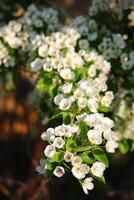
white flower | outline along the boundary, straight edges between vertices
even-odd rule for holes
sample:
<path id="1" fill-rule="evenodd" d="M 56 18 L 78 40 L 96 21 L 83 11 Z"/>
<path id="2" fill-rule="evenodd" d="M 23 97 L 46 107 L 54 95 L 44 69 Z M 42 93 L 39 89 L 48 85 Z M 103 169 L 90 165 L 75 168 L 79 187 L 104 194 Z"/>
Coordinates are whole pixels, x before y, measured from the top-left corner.
<path id="1" fill-rule="evenodd" d="M 89 130 L 87 134 L 89 140 L 92 144 L 99 145 L 102 143 L 102 134 L 97 131 L 93 130 Z"/>
<path id="2" fill-rule="evenodd" d="M 65 144 L 65 142 L 62 137 L 59 137 L 55 138 L 55 139 L 53 143 L 53 146 L 59 149 L 63 148 L 63 147 Z"/>
<path id="3" fill-rule="evenodd" d="M 86 116 L 86 113 L 82 113 L 84 114 L 78 115 L 76 116 L 77 122 L 78 123 L 81 121 L 85 120 Z"/>
<path id="4" fill-rule="evenodd" d="M 106 144 L 106 151 L 110 153 L 114 153 L 116 148 L 118 147 L 118 143 L 117 142 L 113 140 L 109 140 Z"/>
<path id="5" fill-rule="evenodd" d="M 48 128 L 47 131 L 43 132 L 41 136 L 41 139 L 45 141 L 50 141 L 48 140 L 53 141 L 55 137 L 54 134 L 54 129 L 52 128 Z"/>
<path id="6" fill-rule="evenodd" d="M 87 174 L 89 173 L 90 167 L 88 165 L 84 164 L 82 164 L 81 167 L 84 173 Z"/>
<path id="7" fill-rule="evenodd" d="M 66 69 L 62 69 L 60 72 L 60 75 L 63 79 L 68 80 L 73 80 L 74 78 L 74 73 L 71 69 L 67 68 Z"/>
<path id="8" fill-rule="evenodd" d="M 92 64 L 89 69 L 88 72 L 89 77 L 93 77 L 92 78 L 96 76 L 96 69 L 95 65 Z"/>
<path id="9" fill-rule="evenodd" d="M 93 179 L 92 177 L 87 177 L 89 178 L 86 178 L 82 184 L 83 192 L 84 190 L 85 194 L 88 194 L 88 190 L 92 190 L 94 188 L 94 184 L 92 183 Z"/>
<path id="10" fill-rule="evenodd" d="M 54 69 L 52 67 L 50 58 L 46 58 L 45 62 L 43 62 L 43 67 L 44 71 L 50 72 Z"/>
<path id="11" fill-rule="evenodd" d="M 88 39 L 89 41 L 93 41 L 96 40 L 96 39 L 98 36 L 97 32 L 93 32 L 88 34 Z"/>
<path id="12" fill-rule="evenodd" d="M 93 114 L 87 115 L 85 119 L 84 120 L 88 126 L 94 126 L 98 124 L 100 124 L 103 119 L 103 114 L 97 113 Z"/>
<path id="13" fill-rule="evenodd" d="M 41 59 L 38 58 L 34 60 L 31 64 L 31 68 L 33 72 L 38 72 L 41 68 L 42 63 Z"/>
<path id="14" fill-rule="evenodd" d="M 84 39 L 80 39 L 82 40 L 79 40 L 79 47 L 82 49 L 88 49 L 89 48 L 89 44 L 88 40 Z"/>
<path id="15" fill-rule="evenodd" d="M 89 166 L 88 166 L 85 164 L 81 164 L 79 165 L 74 165 L 72 169 L 72 172 L 74 176 L 78 179 L 82 179 L 86 177 L 84 176 L 89 173 L 89 168 L 90 170 Z"/>
<path id="16" fill-rule="evenodd" d="M 74 133 L 78 133 L 79 131 L 79 129 L 77 125 L 75 124 L 74 124 L 70 126 L 71 132 Z"/>
<path id="17" fill-rule="evenodd" d="M 104 97 L 102 97 L 101 102 L 102 105 L 106 107 L 109 107 L 114 97 L 113 92 L 109 91 L 106 92 Z"/>
<path id="18" fill-rule="evenodd" d="M 81 108 L 85 108 L 87 104 L 87 99 L 83 97 L 79 97 L 81 98 L 78 98 L 78 106 Z"/>
<path id="19" fill-rule="evenodd" d="M 77 165 L 73 166 L 72 170 L 72 174 L 78 179 L 82 179 L 85 178 L 85 174 L 81 166 L 82 165 Z"/>
<path id="20" fill-rule="evenodd" d="M 108 129 L 109 129 L 113 128 L 114 124 L 114 123 L 111 119 L 107 117 L 103 117 L 102 122 L 103 127 L 104 131 Z"/>
<path id="21" fill-rule="evenodd" d="M 72 83 L 66 83 L 61 87 L 61 91 L 65 94 L 67 94 L 71 92 L 72 88 Z"/>
<path id="22" fill-rule="evenodd" d="M 54 171 L 53 174 L 58 177 L 62 177 L 65 173 L 65 171 L 63 167 L 59 166 L 57 166 Z"/>
<path id="23" fill-rule="evenodd" d="M 71 160 L 72 160 L 74 156 L 73 153 L 72 153 L 68 151 L 66 152 L 65 153 L 64 158 L 65 162 L 71 162 Z"/>
<path id="24" fill-rule="evenodd" d="M 72 160 L 71 162 L 73 166 L 80 166 L 82 164 L 82 160 L 79 156 L 75 156 Z"/>
<path id="25" fill-rule="evenodd" d="M 89 86 L 90 88 L 90 83 L 86 80 L 81 80 L 81 82 L 80 80 L 78 84 L 80 89 L 84 91 L 88 90 Z"/>
<path id="26" fill-rule="evenodd" d="M 64 124 L 62 125 L 61 125 L 55 128 L 55 135 L 58 136 L 62 136 L 71 137 L 72 135 L 72 134 L 71 130 L 69 126 L 65 126 Z"/>
<path id="27" fill-rule="evenodd" d="M 91 111 L 91 112 L 96 113 L 98 108 L 98 104 L 96 99 L 95 98 L 91 98 L 89 99 L 87 104 L 89 108 Z"/>
<path id="28" fill-rule="evenodd" d="M 62 110 L 67 110 L 71 107 L 72 101 L 68 98 L 65 98 L 61 99 L 61 100 L 59 104 L 59 108 Z"/>
<path id="29" fill-rule="evenodd" d="M 92 165 L 91 169 L 91 173 L 96 176 L 99 177 L 103 176 L 103 173 L 105 169 L 105 165 L 102 163 L 97 161 Z"/>
<path id="30" fill-rule="evenodd" d="M 115 134 L 114 131 L 113 131 L 109 129 L 110 130 L 105 130 L 103 134 L 104 138 L 107 140 L 111 140 L 115 138 Z"/>
<path id="31" fill-rule="evenodd" d="M 38 52 L 39 56 L 42 57 L 46 57 L 48 54 L 48 46 L 47 45 L 43 45 L 39 47 Z"/>
<path id="32" fill-rule="evenodd" d="M 46 154 L 46 157 L 51 158 L 53 157 L 55 153 L 55 149 L 53 145 L 50 145 L 46 146 L 46 147 L 44 151 L 45 156 Z"/>
<path id="33" fill-rule="evenodd" d="M 81 89 L 77 88 L 74 92 L 73 96 L 74 96 L 75 99 L 79 99 L 79 98 L 84 96 L 84 93 Z"/>
<path id="34" fill-rule="evenodd" d="M 59 93 L 56 97 L 55 95 L 54 102 L 56 105 L 60 105 L 58 104 L 60 103 L 63 98 L 64 100 L 64 96 L 60 94 Z"/>

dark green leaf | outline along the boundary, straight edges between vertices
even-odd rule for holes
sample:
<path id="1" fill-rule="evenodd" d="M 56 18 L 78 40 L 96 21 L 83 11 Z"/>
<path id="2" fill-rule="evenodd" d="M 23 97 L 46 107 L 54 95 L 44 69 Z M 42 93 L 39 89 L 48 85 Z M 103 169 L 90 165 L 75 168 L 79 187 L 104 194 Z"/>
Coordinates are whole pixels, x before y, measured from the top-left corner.
<path id="1" fill-rule="evenodd" d="M 108 167 L 109 163 L 108 159 L 104 151 L 99 147 L 95 147 L 92 151 L 93 155 L 95 158 L 97 160 L 103 163 Z"/>
<path id="2" fill-rule="evenodd" d="M 105 184 L 106 184 L 105 177 L 103 176 L 99 177 L 93 176 L 94 178 L 100 182 L 104 183 Z"/>
<path id="3" fill-rule="evenodd" d="M 44 84 L 49 85 L 52 83 L 52 78 L 49 78 L 47 74 L 43 76 L 43 80 Z"/>
<path id="4" fill-rule="evenodd" d="M 82 159 L 84 163 L 89 164 L 93 164 L 95 162 L 95 158 L 93 156 L 91 152 L 85 152 L 79 155 Z"/>
<path id="5" fill-rule="evenodd" d="M 79 125 L 80 133 L 82 138 L 82 142 L 83 144 L 87 144 L 88 141 L 89 143 L 87 135 L 88 129 L 88 127 L 85 122 L 81 121 L 80 123 L 79 121 L 78 127 Z"/>
<path id="6" fill-rule="evenodd" d="M 66 125 L 70 124 L 71 120 L 71 116 L 68 114 L 64 113 L 63 116 L 63 123 Z"/>
<path id="7" fill-rule="evenodd" d="M 128 152 L 129 150 L 129 144 L 127 140 L 126 139 L 122 139 L 124 140 L 119 141 L 119 148 L 120 152 L 124 154 Z"/>
<path id="8" fill-rule="evenodd" d="M 52 157 L 52 161 L 56 162 L 60 162 L 64 160 L 64 152 L 56 152 L 53 158 Z"/>
<path id="9" fill-rule="evenodd" d="M 47 178 L 47 179 L 51 179 L 52 175 L 53 177 L 53 172 L 56 166 L 56 163 L 47 163 L 47 169 L 45 170 L 45 174 Z"/>
<path id="10" fill-rule="evenodd" d="M 69 151 L 73 151 L 71 150 L 75 147 L 73 138 L 68 138 L 66 142 L 66 150 Z"/>

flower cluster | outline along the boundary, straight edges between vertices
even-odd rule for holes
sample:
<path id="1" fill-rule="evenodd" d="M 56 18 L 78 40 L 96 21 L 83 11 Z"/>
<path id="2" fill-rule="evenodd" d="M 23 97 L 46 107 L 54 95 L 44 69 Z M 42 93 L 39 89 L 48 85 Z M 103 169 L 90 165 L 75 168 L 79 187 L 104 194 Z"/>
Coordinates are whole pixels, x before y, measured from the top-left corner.
<path id="1" fill-rule="evenodd" d="M 134 92 L 132 91 L 122 89 L 121 91 L 120 89 L 120 97 L 118 98 L 119 100 L 119 104 L 117 108 L 116 107 L 115 119 L 116 123 L 116 127 L 119 127 L 117 128 L 116 129 L 116 134 L 118 138 L 118 140 L 123 140 L 124 138 L 130 140 L 134 141 L 134 116 L 134 102 L 132 101 L 133 97 L 132 95 Z M 133 147 L 132 145 L 131 150 Z M 122 124 L 122 126 L 119 125 Z"/>
<path id="2" fill-rule="evenodd" d="M 8 48 L 1 40 L 0 42 L 0 65 L 6 67 L 10 67 L 8 66 L 13 67 L 15 64 L 15 60 L 13 56 L 9 54 Z"/>
<path id="3" fill-rule="evenodd" d="M 92 3 L 91 7 L 89 7 L 89 14 L 90 16 L 94 16 L 100 13 L 101 12 L 108 12 L 113 15 L 117 17 L 117 21 L 118 19 L 119 21 L 123 19 L 124 15 L 124 10 L 130 9 L 128 8 L 131 7 L 134 5 L 134 2 L 130 0 L 117 0 L 119 1 L 113 0 L 94 0 Z"/>
<path id="4" fill-rule="evenodd" d="M 110 39 L 110 37 L 104 37 L 102 41 L 99 45 L 98 48 L 101 53 L 102 53 L 105 58 L 106 59 L 108 60 L 112 58 L 115 59 L 119 57 L 121 55 L 122 51 L 126 46 L 126 44 L 124 40 L 122 35 L 120 34 L 112 34 Z"/>
<path id="5" fill-rule="evenodd" d="M 70 22 L 70 26 L 74 28 L 82 35 L 87 37 L 89 39 L 85 41 L 84 38 L 83 40 L 86 45 L 86 48 L 90 47 L 88 45 L 87 47 L 88 41 L 88 40 L 91 41 L 93 41 L 97 39 L 98 35 L 98 27 L 96 21 L 94 19 L 90 19 L 89 21 L 88 17 L 80 16 L 77 17 L 73 20 Z M 81 43 L 83 44 L 83 42 Z"/>
<path id="6" fill-rule="evenodd" d="M 95 0 L 94 2 L 93 0 L 89 9 L 88 15 L 84 16 L 79 16 L 72 20 L 69 25 L 74 27 L 81 35 L 79 39 L 78 45 L 81 50 L 91 49 L 96 51 L 103 55 L 104 58 L 110 62 L 112 67 L 111 74 L 112 83 L 116 82 L 116 86 L 115 90 L 117 93 L 114 103 L 119 105 L 118 102 L 119 96 L 118 96 L 121 87 L 125 90 L 129 88 L 133 88 L 134 74 L 133 48 L 133 10 L 134 2 L 130 0 L 130 1 L 121 0 L 117 1 L 111 0 Z M 116 129 L 123 138 L 124 133 L 121 129 L 121 123 L 117 123 Z M 112 111 L 114 119 L 118 118 L 115 111 L 114 106 Z M 130 118 L 133 117 L 130 115 L 129 120 L 132 121 Z M 90 35 L 93 30 L 93 36 Z M 129 128 L 128 132 L 133 129 Z M 89 24 L 93 24 L 90 28 Z M 133 102 L 133 98 L 131 98 L 131 102 Z M 126 130 L 128 126 L 124 129 Z M 132 133 L 133 135 L 133 130 Z"/>
<path id="7" fill-rule="evenodd" d="M 133 88 L 134 72 L 133 30 L 132 29 L 134 25 L 133 2 L 124 0 L 93 0 L 87 16 L 79 16 L 74 19 L 67 20 L 68 24 L 64 25 L 59 20 L 57 11 L 51 8 L 44 8 L 33 5 L 29 6 L 25 13 L 19 18 L 11 21 L 0 28 L 0 66 L 5 67 L 11 67 L 30 63 L 30 70 L 37 75 L 37 89 L 38 97 L 41 96 L 43 100 L 49 104 L 49 108 L 47 112 L 52 115 L 47 125 L 48 129 L 41 134 L 41 139 L 48 142 L 37 170 L 40 173 L 45 173 L 48 178 L 53 176 L 62 177 L 66 172 L 70 172 L 77 178 L 86 194 L 94 188 L 94 179 L 98 179 L 104 182 L 104 172 L 106 167 L 108 167 L 108 160 L 105 152 L 114 153 L 118 146 L 117 141 L 121 142 L 122 138 L 133 139 L 133 126 L 134 122 L 133 117 L 133 91 L 131 90 L 129 95 L 122 96 L 122 91 L 126 91 L 129 87 Z M 116 92 L 115 99 L 115 106 L 111 105 L 113 98 L 113 88 Z M 112 115 L 116 125 L 114 129 L 114 122 L 108 117 Z M 46 119 L 42 108 L 41 110 L 44 120 Z M 124 134 L 121 138 L 120 132 Z M 106 114 L 110 109 L 111 113 Z M 40 104 L 40 98 L 37 98 Z"/>
<path id="8" fill-rule="evenodd" d="M 1 44 L 0 42 L 1 54 L 1 64 L 5 67 L 12 67 L 16 65 L 16 61 L 17 59 L 18 63 L 22 61 L 22 59 L 25 63 L 25 56 L 27 61 L 28 62 L 30 58 L 31 60 L 33 49 L 34 51 L 36 44 L 38 47 L 38 40 L 41 36 L 41 32 L 43 32 L 43 34 L 48 34 L 57 30 L 60 29 L 60 24 L 57 11 L 51 8 L 39 8 L 34 5 L 30 5 L 32 6 L 29 6 L 26 12 L 19 18 L 15 20 L 11 20 L 8 24 L 6 24 L 0 28 L 0 38 Z M 26 57 L 29 56 L 28 58 Z"/>
<path id="9" fill-rule="evenodd" d="M 114 153 L 118 145 L 116 141 L 116 137 L 113 130 L 114 122 L 109 118 L 104 116 L 103 109 L 108 109 L 113 99 L 113 95 L 112 91 L 108 91 L 107 82 L 109 72 L 111 68 L 110 63 L 105 60 L 103 56 L 94 51 L 90 51 L 78 48 L 77 47 L 79 42 L 80 34 L 77 30 L 70 27 L 63 27 L 62 32 L 56 32 L 44 37 L 43 41 L 35 51 L 37 56 L 35 58 L 31 63 L 31 69 L 35 72 L 40 72 L 39 76 L 43 77 L 45 74 L 50 78 L 54 88 L 57 87 L 57 92 L 53 95 L 54 103 L 59 111 L 58 115 L 62 115 L 63 123 L 55 127 L 51 127 L 41 134 L 41 138 L 49 143 L 44 150 L 43 160 L 45 160 L 45 166 L 43 169 L 47 177 L 54 175 L 60 177 L 64 175 L 66 171 L 71 171 L 73 175 L 77 178 L 86 194 L 88 194 L 88 190 L 92 190 L 94 188 L 93 179 L 98 177 L 104 181 L 103 172 L 108 165 L 108 161 L 105 152 Z M 37 170 L 41 169 L 42 173 L 42 169 L 41 167 Z"/>

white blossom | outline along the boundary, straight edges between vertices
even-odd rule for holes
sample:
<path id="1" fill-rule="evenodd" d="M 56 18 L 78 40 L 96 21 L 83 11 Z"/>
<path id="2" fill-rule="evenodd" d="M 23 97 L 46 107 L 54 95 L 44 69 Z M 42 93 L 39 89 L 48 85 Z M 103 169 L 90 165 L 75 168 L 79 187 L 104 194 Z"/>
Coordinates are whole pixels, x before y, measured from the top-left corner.
<path id="1" fill-rule="evenodd" d="M 106 151 L 110 153 L 114 153 L 116 148 L 118 147 L 118 143 L 114 140 L 110 139 L 112 140 L 107 141 L 106 146 Z"/>
<path id="2" fill-rule="evenodd" d="M 53 157 L 55 153 L 55 149 L 53 145 L 50 145 L 46 146 L 46 147 L 44 151 L 45 156 L 46 154 L 46 157 L 51 158 Z"/>
<path id="3" fill-rule="evenodd" d="M 92 190 L 94 188 L 94 184 L 92 183 L 93 179 L 92 177 L 87 177 L 89 178 L 86 178 L 82 184 L 83 192 L 84 190 L 85 194 L 88 194 L 88 190 Z"/>
<path id="4" fill-rule="evenodd" d="M 65 171 L 63 167 L 59 166 L 57 166 L 54 171 L 53 174 L 58 177 L 62 177 L 65 173 Z"/>
<path id="5" fill-rule="evenodd" d="M 59 149 L 62 149 L 65 144 L 65 142 L 62 137 L 57 137 L 54 139 L 53 146 Z"/>
<path id="6" fill-rule="evenodd" d="M 65 162 L 71 162 L 74 156 L 73 153 L 72 153 L 68 151 L 66 153 L 65 151 L 64 158 Z"/>
<path id="7" fill-rule="evenodd" d="M 97 161 L 92 165 L 91 169 L 91 173 L 96 176 L 99 177 L 103 176 L 103 173 L 105 169 L 105 165 L 102 163 Z"/>

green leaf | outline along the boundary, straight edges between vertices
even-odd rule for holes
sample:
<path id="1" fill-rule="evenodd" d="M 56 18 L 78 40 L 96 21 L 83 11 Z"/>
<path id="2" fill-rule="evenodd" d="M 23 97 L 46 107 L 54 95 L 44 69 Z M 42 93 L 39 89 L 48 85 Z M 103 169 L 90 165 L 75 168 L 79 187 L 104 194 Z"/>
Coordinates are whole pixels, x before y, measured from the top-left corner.
<path id="1" fill-rule="evenodd" d="M 82 159 L 84 163 L 89 164 L 93 164 L 95 162 L 95 158 L 93 156 L 91 152 L 85 152 L 79 155 Z"/>
<path id="2" fill-rule="evenodd" d="M 47 167 L 45 171 L 45 176 L 46 174 L 47 179 L 51 179 L 53 175 L 53 172 L 57 164 L 55 163 L 47 163 Z"/>
<path id="3" fill-rule="evenodd" d="M 100 182 L 104 183 L 105 184 L 106 184 L 105 177 L 103 176 L 99 177 L 93 176 L 94 178 Z"/>
<path id="4" fill-rule="evenodd" d="M 52 161 L 56 162 L 60 162 L 64 160 L 64 152 L 56 152 L 52 159 Z"/>
<path id="5" fill-rule="evenodd" d="M 52 83 L 52 78 L 50 78 L 49 79 L 48 74 L 46 74 L 43 76 L 43 80 L 44 84 L 49 85 Z"/>
<path id="6" fill-rule="evenodd" d="M 131 152 L 133 152 L 134 150 L 134 141 L 131 141 Z"/>
<path id="7" fill-rule="evenodd" d="M 80 147 L 75 147 L 73 150 L 76 152 L 83 152 L 88 151 L 93 147 L 89 146 L 78 146 Z"/>
<path id="8" fill-rule="evenodd" d="M 107 168 L 109 164 L 109 163 L 108 159 L 104 151 L 99 147 L 95 147 L 92 151 L 92 153 L 96 160 L 97 160 L 105 164 Z"/>
<path id="9" fill-rule="evenodd" d="M 71 120 L 71 116 L 69 114 L 63 113 L 63 123 L 66 125 L 70 124 Z"/>
<path id="10" fill-rule="evenodd" d="M 44 90 L 45 89 L 45 85 L 42 79 L 40 79 L 37 83 L 36 88 L 39 90 Z"/>
<path id="11" fill-rule="evenodd" d="M 127 140 L 126 139 L 122 139 L 124 140 L 119 141 L 119 148 L 120 152 L 124 154 L 128 152 L 129 150 L 129 144 Z"/>
<path id="12" fill-rule="evenodd" d="M 68 138 L 66 142 L 66 150 L 69 151 L 73 151 L 71 150 L 75 147 L 73 138 Z"/>
<path id="13" fill-rule="evenodd" d="M 108 107 L 105 107 L 101 105 L 99 107 L 99 112 L 103 112 L 106 113 L 110 110 L 109 109 Z"/>
<path id="14" fill-rule="evenodd" d="M 53 96 L 56 96 L 57 95 L 59 86 L 57 85 L 53 87 L 52 92 Z"/>
<path id="15" fill-rule="evenodd" d="M 82 142 L 83 144 L 87 144 L 88 140 L 87 134 L 88 130 L 88 127 L 85 122 L 81 121 L 80 123 L 79 121 L 78 127 L 79 125 L 80 133 L 82 138 Z"/>

